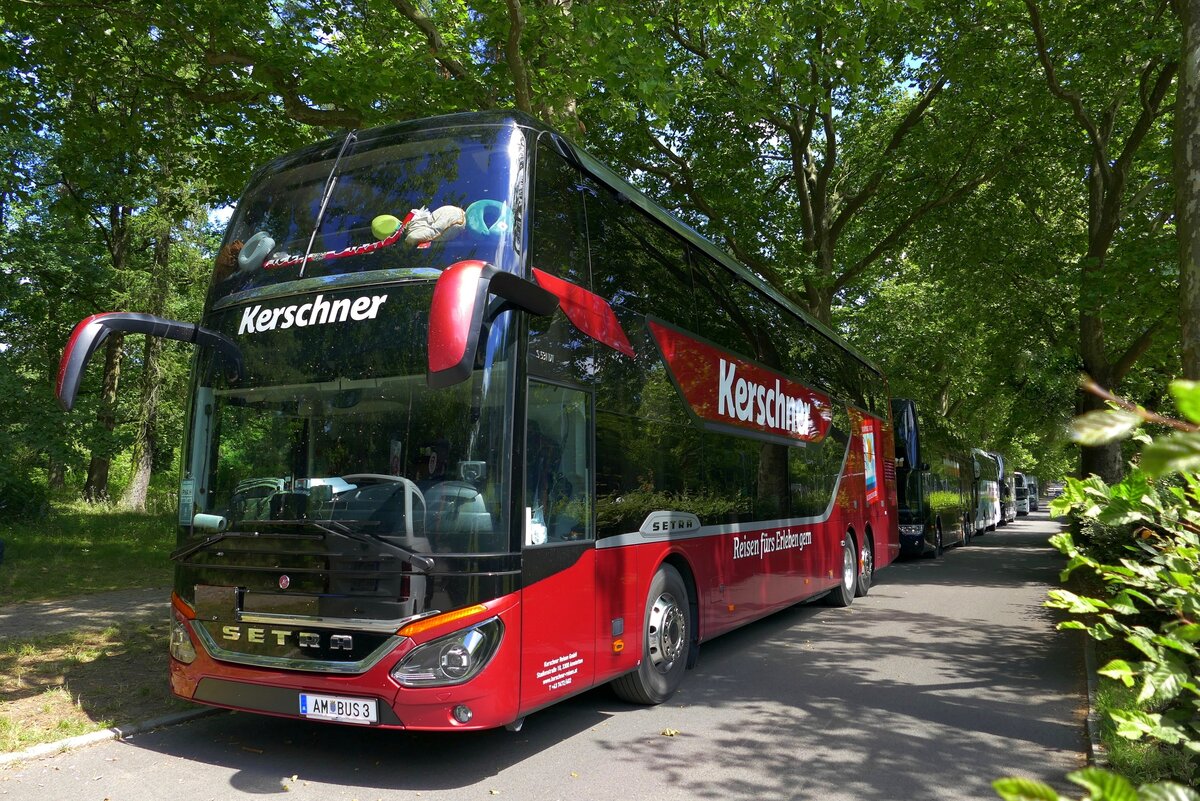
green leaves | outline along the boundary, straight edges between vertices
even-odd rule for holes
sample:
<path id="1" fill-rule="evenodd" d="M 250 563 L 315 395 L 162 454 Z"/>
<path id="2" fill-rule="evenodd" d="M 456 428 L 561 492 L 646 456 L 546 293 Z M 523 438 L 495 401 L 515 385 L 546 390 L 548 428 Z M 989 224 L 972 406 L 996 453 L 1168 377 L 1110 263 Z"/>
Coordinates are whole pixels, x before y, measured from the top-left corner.
<path id="1" fill-rule="evenodd" d="M 1154 440 L 1142 450 L 1142 467 L 1152 475 L 1163 475 L 1169 473 L 1194 472 L 1200 471 L 1200 433 L 1176 433 L 1167 437 Z"/>
<path id="2" fill-rule="evenodd" d="M 1139 703 L 1155 702 L 1160 704 L 1172 700 L 1178 696 L 1191 677 L 1186 667 L 1173 657 L 1167 656 L 1161 661 L 1151 665 L 1149 670 L 1143 675 L 1143 685 L 1137 699 Z"/>
<path id="3" fill-rule="evenodd" d="M 1033 780 L 1022 778 L 1006 778 L 994 781 L 993 786 L 999 796 L 1006 801 L 1060 801 L 1061 796 L 1049 786 Z"/>
<path id="4" fill-rule="evenodd" d="M 1200 801 L 1200 793 L 1182 786 L 1171 783 L 1161 783 L 1142 787 L 1139 791 L 1139 801 Z"/>
<path id="5" fill-rule="evenodd" d="M 1176 380 L 1171 383 L 1169 388 L 1179 411 L 1190 422 L 1200 424 L 1200 382 L 1183 380 Z"/>
<path id="6" fill-rule="evenodd" d="M 1185 736 L 1178 727 L 1164 722 L 1163 715 L 1156 713 L 1148 713 L 1136 710 L 1115 710 L 1110 713 L 1113 720 L 1117 725 L 1116 731 L 1117 735 L 1128 739 L 1135 740 L 1147 736 L 1168 744 L 1179 744 Z"/>
<path id="7" fill-rule="evenodd" d="M 1087 446 L 1096 446 L 1105 444 L 1127 437 L 1141 425 L 1142 419 L 1138 414 L 1122 409 L 1105 409 L 1089 412 L 1073 420 L 1069 427 L 1070 438 L 1079 444 Z"/>
<path id="8" fill-rule="evenodd" d="M 1055 589 L 1048 593 L 1051 600 L 1047 605 L 1057 608 L 1064 609 L 1074 614 L 1090 614 L 1098 612 L 1102 609 L 1110 608 L 1106 602 L 1098 599 L 1082 597 L 1070 591 Z"/>
<path id="9" fill-rule="evenodd" d="M 1114 659 L 1108 663 L 1103 667 L 1098 669 L 1097 673 L 1120 681 L 1127 687 L 1132 687 L 1134 683 L 1134 669 L 1126 660 Z"/>
<path id="10" fill-rule="evenodd" d="M 1119 775 L 1103 770 L 1095 768 L 1088 768 L 1068 774 L 1068 779 L 1074 783 L 1087 789 L 1092 801 L 1139 801 L 1138 793 L 1128 781 Z"/>
<path id="11" fill-rule="evenodd" d="M 1064 627 L 1085 629 L 1095 640 L 1117 637 L 1141 660 L 1112 659 L 1097 672 L 1136 691 L 1134 698 L 1109 712 L 1117 736 L 1132 740 L 1156 741 L 1161 748 L 1200 753 L 1200 727 L 1189 721 L 1200 720 L 1200 579 L 1200 434 L 1174 423 L 1175 432 L 1150 438 L 1124 479 L 1111 485 L 1093 476 L 1085 481 L 1069 479 L 1052 509 L 1056 514 L 1073 516 L 1086 523 L 1084 536 L 1058 535 L 1052 543 L 1070 559 L 1063 576 L 1085 568 L 1102 581 L 1105 590 L 1083 595 L 1060 589 L 1050 592 L 1047 604 L 1085 618 Z M 1142 789 L 1141 795 L 1104 774 L 1081 773 L 1072 777 L 1089 790 L 1089 799 L 1189 798 L 1181 787 L 1165 785 Z M 1094 413 L 1076 427 L 1095 442 L 1138 427 L 1140 421 L 1153 415 L 1111 409 Z M 1170 387 L 1180 412 L 1194 423 L 1200 418 L 1200 383 L 1176 382 Z M 1107 550 L 1095 549 L 1097 532 L 1112 539 Z"/>
<path id="12" fill-rule="evenodd" d="M 1178 784 L 1167 782 L 1144 785 L 1135 789 L 1128 780 L 1113 772 L 1097 768 L 1086 768 L 1067 775 L 1068 779 L 1088 791 L 1086 801 L 1200 801 L 1200 794 Z M 1023 778 L 1005 778 L 993 782 L 993 788 L 1004 801 L 1066 801 L 1053 788 L 1041 782 Z"/>

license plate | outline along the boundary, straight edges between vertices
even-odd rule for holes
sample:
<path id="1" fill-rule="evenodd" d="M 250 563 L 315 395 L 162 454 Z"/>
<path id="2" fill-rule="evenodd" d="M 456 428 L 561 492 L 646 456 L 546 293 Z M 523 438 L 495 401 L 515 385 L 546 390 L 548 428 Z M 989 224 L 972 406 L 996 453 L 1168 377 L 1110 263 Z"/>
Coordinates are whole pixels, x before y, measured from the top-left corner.
<path id="1" fill-rule="evenodd" d="M 378 721 L 377 700 L 358 698 L 300 693 L 299 698 L 299 710 L 301 715 L 307 718 L 357 724 L 372 724 Z"/>

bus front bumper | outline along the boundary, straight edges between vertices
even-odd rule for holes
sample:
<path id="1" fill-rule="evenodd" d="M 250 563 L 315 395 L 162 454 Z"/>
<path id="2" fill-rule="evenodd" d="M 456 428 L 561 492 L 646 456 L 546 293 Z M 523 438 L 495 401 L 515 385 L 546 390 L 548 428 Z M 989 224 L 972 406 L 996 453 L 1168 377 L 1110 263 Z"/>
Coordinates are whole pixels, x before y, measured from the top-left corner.
<path id="1" fill-rule="evenodd" d="M 416 645 L 411 639 L 402 639 L 396 648 L 363 673 L 347 675 L 307 671 L 283 670 L 225 662 L 212 657 L 192 633 L 195 658 L 187 664 L 172 656 L 169 660 L 170 686 L 176 697 L 206 705 L 273 716 L 380 728 L 435 731 L 491 729 L 510 724 L 518 718 L 519 637 L 506 637 L 485 667 L 473 678 L 459 685 L 428 687 L 402 687 L 390 672 Z M 338 699 L 348 702 L 375 702 L 371 721 L 330 720 L 306 709 L 302 696 Z M 499 617 L 517 616 L 517 608 L 511 608 Z"/>

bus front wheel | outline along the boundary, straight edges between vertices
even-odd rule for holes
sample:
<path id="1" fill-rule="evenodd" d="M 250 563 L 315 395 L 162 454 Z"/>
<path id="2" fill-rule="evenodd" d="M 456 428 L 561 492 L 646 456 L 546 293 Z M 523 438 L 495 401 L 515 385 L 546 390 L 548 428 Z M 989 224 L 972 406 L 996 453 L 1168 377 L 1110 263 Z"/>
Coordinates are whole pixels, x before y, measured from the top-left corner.
<path id="1" fill-rule="evenodd" d="M 689 595 L 683 579 L 673 566 L 664 564 L 657 571 L 650 586 L 644 618 L 642 659 L 638 669 L 613 681 L 613 687 L 618 697 L 631 703 L 650 705 L 662 703 L 672 696 L 681 684 L 687 667 L 687 658 L 690 645 Z"/>
<path id="2" fill-rule="evenodd" d="M 854 539 L 848 531 L 844 536 L 842 547 L 842 570 L 841 581 L 825 597 L 826 605 L 838 608 L 849 607 L 855 596 L 858 580 L 858 558 L 856 552 Z"/>

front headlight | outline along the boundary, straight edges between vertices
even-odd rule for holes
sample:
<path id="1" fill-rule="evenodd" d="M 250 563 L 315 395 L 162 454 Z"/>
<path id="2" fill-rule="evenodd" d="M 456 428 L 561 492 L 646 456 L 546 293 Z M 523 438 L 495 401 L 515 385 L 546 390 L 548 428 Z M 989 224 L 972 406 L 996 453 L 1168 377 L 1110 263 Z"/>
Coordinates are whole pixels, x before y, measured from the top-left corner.
<path id="1" fill-rule="evenodd" d="M 392 669 L 391 675 L 401 685 L 411 687 L 445 686 L 463 683 L 478 674 L 496 652 L 503 634 L 503 625 L 497 617 L 482 623 L 417 647 Z"/>
<path id="2" fill-rule="evenodd" d="M 174 659 L 188 665 L 196 659 L 197 653 L 192 643 L 186 623 L 179 614 L 173 612 L 169 642 L 169 652 Z"/>
<path id="3" fill-rule="evenodd" d="M 915 525 L 900 525 L 899 528 L 900 534 L 904 536 L 921 536 L 924 531 L 924 526 L 919 524 Z"/>

